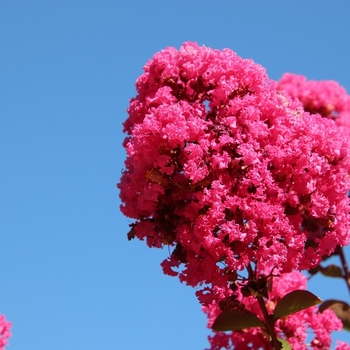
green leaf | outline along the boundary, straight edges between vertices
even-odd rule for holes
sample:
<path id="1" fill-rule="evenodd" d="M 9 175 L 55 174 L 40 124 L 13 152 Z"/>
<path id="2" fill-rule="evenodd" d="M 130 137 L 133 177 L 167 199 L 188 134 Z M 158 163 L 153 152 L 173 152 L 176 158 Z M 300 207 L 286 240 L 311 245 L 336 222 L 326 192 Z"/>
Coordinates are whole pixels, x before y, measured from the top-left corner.
<path id="1" fill-rule="evenodd" d="M 327 309 L 331 309 L 343 323 L 343 329 L 350 331 L 350 306 L 345 302 L 337 300 L 327 300 L 321 304 L 319 308 L 319 312 L 323 312 Z"/>
<path id="2" fill-rule="evenodd" d="M 292 350 L 292 348 L 289 342 L 286 340 L 279 338 L 277 338 L 280 343 L 282 344 L 281 349 L 282 350 Z"/>
<path id="3" fill-rule="evenodd" d="M 342 303 L 347 304 L 344 302 L 339 300 L 331 299 L 329 300 L 327 300 L 323 302 L 322 303 L 319 307 L 319 312 L 321 312 L 321 313 L 325 311 L 325 310 L 329 308 L 333 305 L 337 303 Z"/>
<path id="4" fill-rule="evenodd" d="M 324 276 L 333 277 L 338 277 L 342 278 L 343 276 L 341 268 L 336 265 L 332 264 L 324 268 L 321 265 L 320 267 L 320 271 Z"/>
<path id="5" fill-rule="evenodd" d="M 264 323 L 254 314 L 246 310 L 245 311 L 231 310 L 224 311 L 217 317 L 212 326 L 212 329 L 216 331 L 229 331 L 240 330 L 255 327 L 260 327 L 265 328 Z"/>
<path id="6" fill-rule="evenodd" d="M 274 311 L 273 316 L 274 321 L 286 316 L 293 314 L 297 312 L 318 304 L 322 301 L 319 298 L 310 292 L 305 290 L 297 290 L 289 293 L 282 298 L 278 303 Z"/>

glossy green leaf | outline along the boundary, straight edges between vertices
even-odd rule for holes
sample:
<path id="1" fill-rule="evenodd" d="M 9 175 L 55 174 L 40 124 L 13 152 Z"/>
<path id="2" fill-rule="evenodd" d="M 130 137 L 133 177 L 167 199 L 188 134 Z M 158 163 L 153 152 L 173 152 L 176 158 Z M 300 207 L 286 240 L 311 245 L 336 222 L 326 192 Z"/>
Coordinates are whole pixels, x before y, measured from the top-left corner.
<path id="1" fill-rule="evenodd" d="M 274 311 L 273 316 L 274 321 L 275 321 L 281 318 L 305 309 L 318 304 L 323 301 L 316 296 L 310 292 L 305 290 L 297 290 L 289 293 L 282 298 L 278 303 Z"/>
<path id="2" fill-rule="evenodd" d="M 282 350 L 292 350 L 292 348 L 289 342 L 286 340 L 279 338 L 278 337 L 278 341 L 282 344 L 281 349 Z"/>
<path id="3" fill-rule="evenodd" d="M 321 304 L 319 308 L 319 312 L 323 312 L 327 309 L 331 309 L 343 323 L 343 329 L 350 331 L 350 306 L 345 302 L 337 300 L 327 300 Z"/>
<path id="4" fill-rule="evenodd" d="M 225 331 L 240 330 L 255 327 L 261 327 L 265 328 L 264 323 L 254 314 L 248 311 L 244 311 L 244 312 L 236 310 L 228 310 L 224 311 L 217 317 L 212 326 L 212 329 L 216 331 Z"/>
<path id="5" fill-rule="evenodd" d="M 342 278 L 343 276 L 341 268 L 339 266 L 332 264 L 326 267 L 321 267 L 320 265 L 320 271 L 324 276 L 333 277 L 337 277 Z"/>

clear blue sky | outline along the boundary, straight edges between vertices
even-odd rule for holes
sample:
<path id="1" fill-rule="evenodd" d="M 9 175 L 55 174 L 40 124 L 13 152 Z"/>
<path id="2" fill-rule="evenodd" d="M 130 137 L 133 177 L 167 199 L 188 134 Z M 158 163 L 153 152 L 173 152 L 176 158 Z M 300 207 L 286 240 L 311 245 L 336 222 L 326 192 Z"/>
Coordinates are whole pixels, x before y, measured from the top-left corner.
<path id="1" fill-rule="evenodd" d="M 177 279 L 163 275 L 159 264 L 168 254 L 168 250 L 150 250 L 144 243 L 126 240 L 129 221 L 119 213 L 119 200 L 116 185 L 120 176 L 125 154 L 121 144 L 124 137 L 121 130 L 129 100 L 135 93 L 134 83 L 147 60 L 157 51 L 167 46 L 179 47 L 182 42 L 190 40 L 215 48 L 231 48 L 244 58 L 251 58 L 265 66 L 271 78 L 278 79 L 286 71 L 303 74 L 312 79 L 335 79 L 350 92 L 350 3 L 346 1 L 243 1 L 225 0 L 217 1 L 179 0 L 175 1 L 59 0 L 0 0 L 0 229 L 2 262 L 0 270 L 0 310 L 13 324 L 9 350 L 142 350 L 203 350 L 207 345 L 206 320 L 190 288 L 180 284 Z M 330 280 L 318 279 L 311 284 L 312 290 L 321 297 L 349 298 L 344 283 L 332 284 Z M 341 336 L 350 341 L 349 333 Z"/>

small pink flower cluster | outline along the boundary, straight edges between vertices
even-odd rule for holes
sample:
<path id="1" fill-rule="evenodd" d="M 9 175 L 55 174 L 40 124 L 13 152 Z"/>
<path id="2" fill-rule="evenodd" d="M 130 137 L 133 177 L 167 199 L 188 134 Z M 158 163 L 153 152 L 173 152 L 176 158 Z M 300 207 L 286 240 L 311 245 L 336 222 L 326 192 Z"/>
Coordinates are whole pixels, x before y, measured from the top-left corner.
<path id="1" fill-rule="evenodd" d="M 0 350 L 5 350 L 5 346 L 8 345 L 8 340 L 11 335 L 10 331 L 11 325 L 11 323 L 7 321 L 3 315 L 0 315 Z"/>
<path id="2" fill-rule="evenodd" d="M 345 342 L 337 340 L 337 345 L 336 350 L 350 350 L 350 345 Z"/>
<path id="3" fill-rule="evenodd" d="M 318 313 L 318 308 L 314 306 L 288 316 L 277 321 L 275 329 L 278 338 L 288 340 L 293 350 L 304 350 L 308 341 L 310 349 L 330 349 L 332 341 L 331 336 L 331 332 L 342 329 L 342 323 L 331 310 L 327 310 L 322 313 Z M 210 350 L 233 349 L 239 350 L 242 349 L 257 349 L 261 348 L 265 349 L 269 348 L 269 343 L 259 328 L 251 328 L 249 331 L 225 333 L 221 332 L 216 333 L 209 338 L 210 344 Z M 269 312 L 273 313 L 277 304 L 286 294 L 295 290 L 306 290 L 306 277 L 300 272 L 294 271 L 282 275 L 278 278 L 274 279 L 272 284 L 273 288 L 269 293 L 269 298 L 266 303 Z M 240 298 L 240 302 L 245 304 L 246 309 L 256 314 L 263 320 L 262 314 L 257 301 L 255 297 L 251 297 Z M 203 308 L 209 319 L 209 327 L 213 323 L 215 319 L 221 312 L 219 304 L 215 302 L 210 305 Z M 349 349 L 349 345 L 345 344 L 337 346 L 336 350 Z M 311 329 L 314 334 L 314 339 L 311 338 Z"/>
<path id="4" fill-rule="evenodd" d="M 344 88 L 334 81 L 316 81 L 312 80 L 308 81 L 304 76 L 287 73 L 282 76 L 282 77 L 278 83 L 278 89 L 285 93 L 286 92 L 291 96 L 298 99 L 302 103 L 305 110 L 313 114 L 317 113 L 324 117 L 333 119 L 342 130 L 350 136 L 350 97 Z"/>

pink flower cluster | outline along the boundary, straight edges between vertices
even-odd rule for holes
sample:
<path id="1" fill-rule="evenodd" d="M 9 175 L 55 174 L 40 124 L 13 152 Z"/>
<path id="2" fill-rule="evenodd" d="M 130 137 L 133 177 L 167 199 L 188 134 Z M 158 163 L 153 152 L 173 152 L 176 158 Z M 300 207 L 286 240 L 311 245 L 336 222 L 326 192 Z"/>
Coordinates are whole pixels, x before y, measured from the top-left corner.
<path id="1" fill-rule="evenodd" d="M 11 325 L 11 323 L 7 321 L 3 315 L 0 315 L 0 350 L 5 350 L 5 346 L 8 345 L 8 340 L 11 335 L 10 331 Z"/>
<path id="2" fill-rule="evenodd" d="M 315 306 L 278 320 L 275 326 L 275 331 L 279 339 L 286 339 L 290 344 L 293 350 L 303 350 L 307 348 L 318 349 L 330 349 L 331 343 L 331 332 L 342 329 L 342 323 L 331 310 L 327 310 L 322 313 L 318 313 L 318 308 Z M 260 348 L 269 349 L 269 343 L 259 328 L 252 328 L 248 331 L 224 333 L 219 332 L 208 338 L 211 346 L 209 350 L 233 349 L 238 350 L 258 349 Z M 306 277 L 299 272 L 294 271 L 282 275 L 278 278 L 273 278 L 272 289 L 269 293 L 269 298 L 266 303 L 269 312 L 272 314 L 278 302 L 288 293 L 295 290 L 306 290 Z M 240 298 L 240 302 L 244 303 L 247 310 L 251 311 L 263 320 L 262 314 L 257 301 L 255 297 L 251 297 Z M 209 327 L 221 312 L 218 301 L 202 309 L 207 313 L 209 320 Z M 336 350 L 350 349 L 346 343 L 337 345 Z M 309 341 L 309 346 L 304 345 Z M 313 339 L 311 336 L 311 330 L 313 333 Z"/>
<path id="3" fill-rule="evenodd" d="M 160 247 L 164 244 L 176 246 L 171 256 L 162 263 L 164 271 L 172 276 L 178 274 L 176 267 L 185 264 L 179 275 L 181 280 L 192 286 L 203 284 L 225 285 L 228 272 L 243 269 L 250 263 L 271 261 L 282 272 L 313 267 L 319 263 L 322 256 L 331 254 L 337 245 L 344 246 L 349 240 L 348 199 L 350 162 L 348 141 L 340 133 L 333 120 L 305 112 L 300 103 L 278 92 L 274 83 L 268 79 L 264 69 L 250 60 L 242 59 L 229 49 L 215 50 L 192 43 L 185 43 L 179 51 L 170 47 L 156 54 L 144 67 L 145 72 L 137 81 L 137 97 L 131 100 L 128 117 L 123 130 L 129 134 L 124 143 L 127 153 L 126 167 L 119 185 L 123 213 L 135 220 L 128 238 L 146 239 L 149 246 Z"/>
<path id="4" fill-rule="evenodd" d="M 291 96 L 298 99 L 302 103 L 305 110 L 313 114 L 317 113 L 324 117 L 333 119 L 342 131 L 350 135 L 350 97 L 344 88 L 334 81 L 316 81 L 312 80 L 308 81 L 304 76 L 287 73 L 282 76 L 282 77 L 278 83 L 278 89 L 285 93 L 286 92 Z"/>
<path id="5" fill-rule="evenodd" d="M 325 255 L 330 255 L 337 246 L 347 245 L 350 237 L 349 206 L 348 191 L 350 187 L 350 144 L 346 134 L 341 131 L 336 123 L 344 126 L 349 108 L 347 95 L 342 88 L 331 83 L 311 84 L 302 78 L 286 74 L 278 84 L 268 78 L 264 69 L 250 60 L 242 59 L 229 49 L 215 50 L 189 42 L 178 50 L 170 47 L 156 54 L 144 67 L 144 73 L 136 80 L 137 96 L 130 101 L 129 116 L 124 125 L 124 130 L 128 135 L 123 143 L 128 154 L 119 186 L 122 203 L 121 212 L 135 220 L 127 237 L 147 241 L 148 246 L 160 248 L 166 245 L 174 247 L 170 256 L 162 262 L 163 271 L 198 289 L 196 294 L 208 315 L 210 325 L 222 310 L 243 307 L 262 317 L 256 298 L 243 293 L 245 279 L 239 276 L 240 271 L 268 265 L 283 276 L 274 280 L 274 289 L 266 300 L 268 311 L 273 312 L 277 302 L 290 290 L 305 289 L 305 278 L 297 271 L 317 266 Z M 279 320 L 275 325 L 277 335 L 288 340 L 294 349 L 304 349 L 306 327 L 313 329 L 315 336 L 310 345 L 315 349 L 327 348 L 330 344 L 330 332 L 341 327 L 340 322 L 330 310 L 320 314 L 313 307 Z M 266 345 L 266 339 L 258 327 L 245 332 L 218 333 L 211 339 L 212 349 L 229 348 L 234 345 L 236 349 L 257 349 Z M 346 344 L 338 343 L 339 350 L 346 349 Z"/>

